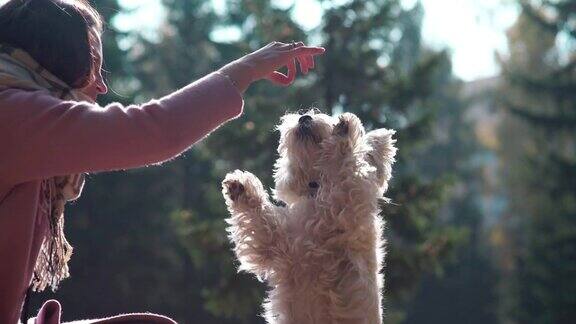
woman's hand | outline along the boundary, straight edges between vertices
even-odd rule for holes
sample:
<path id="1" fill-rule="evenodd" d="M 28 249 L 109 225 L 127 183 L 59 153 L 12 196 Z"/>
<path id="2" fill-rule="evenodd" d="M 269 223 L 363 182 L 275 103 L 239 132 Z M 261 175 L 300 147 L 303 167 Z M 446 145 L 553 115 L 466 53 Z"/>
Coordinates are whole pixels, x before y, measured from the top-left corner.
<path id="1" fill-rule="evenodd" d="M 252 82 L 262 79 L 267 79 L 277 84 L 285 86 L 289 85 L 294 81 L 296 74 L 296 61 L 297 59 L 302 73 L 307 74 L 310 69 L 314 68 L 314 56 L 320 54 L 324 53 L 325 49 L 321 47 L 315 47 L 305 46 L 303 42 L 289 43 L 273 42 L 228 64 L 220 69 L 221 72 L 227 75 L 234 81 L 242 93 Z M 287 75 L 275 70 L 284 66 L 288 66 L 288 71 Z"/>

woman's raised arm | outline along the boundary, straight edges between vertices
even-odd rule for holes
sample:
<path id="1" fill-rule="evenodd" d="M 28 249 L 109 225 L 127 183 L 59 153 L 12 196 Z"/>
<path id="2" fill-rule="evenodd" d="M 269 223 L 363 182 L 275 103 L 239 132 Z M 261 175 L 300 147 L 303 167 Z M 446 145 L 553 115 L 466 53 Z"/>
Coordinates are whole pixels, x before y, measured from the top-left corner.
<path id="1" fill-rule="evenodd" d="M 76 173 L 106 171 L 133 168 L 162 162 L 175 157 L 223 123 L 240 115 L 243 108 L 243 100 L 240 92 L 226 77 L 218 73 L 212 73 L 181 89 L 157 100 L 153 100 L 141 105 L 122 106 L 116 102 L 105 107 L 85 102 L 63 101 L 41 91 L 32 92 L 13 89 L 6 89 L 0 92 L 0 181 L 15 184 L 31 180 Z"/>
<path id="2" fill-rule="evenodd" d="M 299 63 L 301 71 L 305 73 L 314 66 L 313 56 L 325 52 L 322 47 L 307 47 L 301 42 L 289 44 L 274 42 L 241 58 L 171 94 L 144 104 L 126 106 L 116 103 L 103 107 L 86 102 L 65 101 L 55 98 L 43 91 L 25 91 L 14 89 L 0 90 L 0 182 L 15 184 L 31 180 L 78 173 L 106 171 L 134 168 L 163 162 L 177 156 L 224 123 L 241 115 L 243 108 L 242 94 L 252 82 L 265 78 L 279 85 L 290 85 L 296 76 L 296 59 Z M 275 70 L 283 66 L 288 66 L 287 76 Z"/>

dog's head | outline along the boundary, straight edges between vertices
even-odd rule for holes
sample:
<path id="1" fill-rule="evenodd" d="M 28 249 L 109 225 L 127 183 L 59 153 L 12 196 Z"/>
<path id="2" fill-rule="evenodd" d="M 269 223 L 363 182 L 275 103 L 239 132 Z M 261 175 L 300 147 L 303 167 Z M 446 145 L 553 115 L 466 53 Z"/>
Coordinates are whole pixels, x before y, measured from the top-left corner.
<path id="1" fill-rule="evenodd" d="M 326 165 L 320 160 L 334 155 L 334 145 L 327 145 L 337 137 L 346 136 L 356 152 L 365 153 L 366 167 L 375 166 L 377 173 L 377 185 L 383 193 L 387 188 L 387 183 L 391 175 L 391 168 L 396 151 L 392 137 L 395 131 L 383 129 L 374 130 L 366 134 L 361 122 L 354 114 L 346 113 L 336 117 L 321 113 L 318 109 L 311 109 L 301 113 L 290 113 L 283 116 L 277 128 L 280 133 L 280 140 L 278 148 L 279 157 L 275 164 L 274 177 L 275 181 L 274 198 L 285 202 L 289 204 L 303 198 L 314 197 L 326 179 L 322 173 L 331 165 Z"/>
<path id="2" fill-rule="evenodd" d="M 277 128 L 280 133 L 280 140 L 278 148 L 279 158 L 276 162 L 274 176 L 276 186 L 274 192 L 275 199 L 290 203 L 304 197 L 313 196 L 320 186 L 320 174 L 314 166 L 320 157 L 321 151 L 321 143 L 331 135 L 334 127 L 338 122 L 337 118 L 321 113 L 316 108 L 300 113 L 290 113 L 283 116 Z"/>

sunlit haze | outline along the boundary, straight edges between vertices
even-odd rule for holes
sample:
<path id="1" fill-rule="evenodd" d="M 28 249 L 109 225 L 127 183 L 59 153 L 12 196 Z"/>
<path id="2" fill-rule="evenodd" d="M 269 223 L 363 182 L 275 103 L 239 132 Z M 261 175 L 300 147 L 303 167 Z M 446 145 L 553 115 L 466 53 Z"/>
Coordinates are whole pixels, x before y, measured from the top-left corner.
<path id="1" fill-rule="evenodd" d="M 452 1 L 440 0 L 422 0 L 425 11 L 423 26 L 423 36 L 426 43 L 435 48 L 449 48 L 452 54 L 454 73 L 459 77 L 466 81 L 494 75 L 499 71 L 494 60 L 495 51 L 506 52 L 506 43 L 505 30 L 513 23 L 517 15 L 517 8 L 512 5 L 501 0 L 487 0 L 483 1 L 465 0 Z M 118 20 L 119 24 L 125 28 L 139 28 L 144 20 L 150 28 L 160 23 L 162 15 L 160 0 L 152 0 L 136 6 L 134 1 L 126 0 L 119 1 L 128 8 L 139 8 L 131 15 Z M 306 29 L 312 29 L 320 24 L 322 8 L 318 2 L 306 0 L 275 0 L 275 5 L 285 9 L 294 3 L 293 18 Z M 231 29 L 221 31 L 217 36 L 234 38 L 238 31 Z M 221 11 L 226 0 L 213 0 L 216 9 Z M 409 9 L 417 2 L 413 0 L 403 0 L 404 6 Z"/>
<path id="2" fill-rule="evenodd" d="M 499 71 L 494 60 L 495 51 L 506 52 L 506 38 L 504 32 L 514 21 L 518 11 L 517 7 L 503 0 L 485 0 L 481 1 L 467 0 L 448 1 L 444 0 L 421 0 L 425 10 L 423 25 L 423 37 L 427 44 L 436 48 L 449 48 L 452 54 L 454 73 L 465 81 L 495 75 Z M 129 0 L 120 0 L 121 5 L 134 10 L 129 14 L 123 14 L 115 20 L 116 25 L 123 30 L 138 29 L 151 34 L 161 23 L 164 16 L 160 0 L 137 1 Z M 286 8 L 294 3 L 293 18 L 306 29 L 312 29 L 320 24 L 322 7 L 318 2 L 307 0 L 275 0 L 275 6 Z M 238 31 L 231 29 L 219 31 L 217 36 L 234 38 Z M 222 10 L 226 0 L 213 0 L 216 10 Z M 416 0 L 403 0 L 404 6 L 408 8 L 412 7 Z M 0 4 L 7 1 L 0 0 Z"/>

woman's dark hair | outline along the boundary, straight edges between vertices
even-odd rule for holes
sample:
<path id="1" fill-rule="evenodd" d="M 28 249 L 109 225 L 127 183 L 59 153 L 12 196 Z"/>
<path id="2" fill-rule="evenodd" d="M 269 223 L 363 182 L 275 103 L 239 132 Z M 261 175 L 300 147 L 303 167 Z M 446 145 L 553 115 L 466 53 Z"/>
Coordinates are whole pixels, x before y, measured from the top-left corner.
<path id="1" fill-rule="evenodd" d="M 102 33 L 102 20 L 97 11 L 85 0 L 11 0 L 0 7 L 0 42 L 23 50 L 33 57 L 39 64 L 73 88 L 80 88 L 86 86 L 95 73 L 95 38 Z"/>

